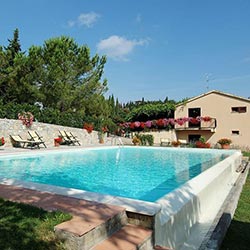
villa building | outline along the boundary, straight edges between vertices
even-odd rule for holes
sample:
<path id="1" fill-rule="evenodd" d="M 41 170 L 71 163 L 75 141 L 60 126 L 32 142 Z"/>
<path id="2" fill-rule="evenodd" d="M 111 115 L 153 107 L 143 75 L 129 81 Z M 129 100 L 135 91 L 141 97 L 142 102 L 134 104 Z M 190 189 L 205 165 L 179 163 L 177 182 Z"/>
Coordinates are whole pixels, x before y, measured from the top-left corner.
<path id="1" fill-rule="evenodd" d="M 175 119 L 181 118 L 180 120 L 189 118 L 187 122 L 180 122 L 175 125 L 175 130 L 177 138 L 189 142 L 197 140 L 202 136 L 209 142 L 214 145 L 220 138 L 230 138 L 232 141 L 232 145 L 242 147 L 250 147 L 250 99 L 248 99 L 214 90 L 190 99 L 183 103 L 176 106 L 175 115 Z M 190 120 L 191 117 L 195 118 L 194 121 Z"/>

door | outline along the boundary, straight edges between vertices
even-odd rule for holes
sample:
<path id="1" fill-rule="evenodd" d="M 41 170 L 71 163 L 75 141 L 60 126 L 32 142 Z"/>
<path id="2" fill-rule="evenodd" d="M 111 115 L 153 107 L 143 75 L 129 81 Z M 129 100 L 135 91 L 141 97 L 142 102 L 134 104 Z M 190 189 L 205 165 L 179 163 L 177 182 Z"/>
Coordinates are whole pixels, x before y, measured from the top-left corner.
<path id="1" fill-rule="evenodd" d="M 196 118 L 197 116 L 201 116 L 201 108 L 189 108 L 188 111 L 188 116 L 191 118 Z M 199 123 L 201 122 L 194 119 L 193 120 L 189 122 L 189 127 L 197 128 L 200 127 L 201 124 Z"/>

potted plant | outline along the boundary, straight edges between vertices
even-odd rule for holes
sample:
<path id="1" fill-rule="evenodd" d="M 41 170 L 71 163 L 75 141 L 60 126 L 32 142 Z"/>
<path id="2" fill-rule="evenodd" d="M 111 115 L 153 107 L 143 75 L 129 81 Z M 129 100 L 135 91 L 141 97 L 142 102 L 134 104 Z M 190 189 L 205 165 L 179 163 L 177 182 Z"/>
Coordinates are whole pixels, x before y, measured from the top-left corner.
<path id="1" fill-rule="evenodd" d="M 4 137 L 3 136 L 0 140 L 0 146 L 3 146 L 5 143 Z"/>
<path id="2" fill-rule="evenodd" d="M 232 144 L 232 140 L 228 138 L 222 138 L 216 143 L 220 144 L 223 149 L 229 149 L 230 147 L 231 142 Z"/>
<path id="3" fill-rule="evenodd" d="M 93 131 L 94 126 L 93 125 L 93 124 L 88 123 L 84 123 L 83 129 L 84 127 L 85 131 L 86 129 L 89 134 Z"/>
<path id="4" fill-rule="evenodd" d="M 136 136 L 134 136 L 132 140 L 133 144 L 135 145 L 139 145 L 140 143 L 140 139 Z"/>
<path id="5" fill-rule="evenodd" d="M 195 146 L 198 148 L 210 148 L 211 146 L 211 144 L 205 141 L 207 140 L 202 136 L 201 136 L 198 141 L 195 142 Z"/>
<path id="6" fill-rule="evenodd" d="M 60 137 L 56 138 L 54 138 L 54 146 L 56 147 L 60 146 L 60 145 L 62 142 L 62 138 Z"/>
<path id="7" fill-rule="evenodd" d="M 102 144 L 104 143 L 104 132 L 103 131 L 99 131 L 98 133 L 99 143 Z"/>
<path id="8" fill-rule="evenodd" d="M 181 143 L 178 139 L 177 141 L 173 141 L 171 142 L 172 146 L 177 147 L 179 147 Z"/>

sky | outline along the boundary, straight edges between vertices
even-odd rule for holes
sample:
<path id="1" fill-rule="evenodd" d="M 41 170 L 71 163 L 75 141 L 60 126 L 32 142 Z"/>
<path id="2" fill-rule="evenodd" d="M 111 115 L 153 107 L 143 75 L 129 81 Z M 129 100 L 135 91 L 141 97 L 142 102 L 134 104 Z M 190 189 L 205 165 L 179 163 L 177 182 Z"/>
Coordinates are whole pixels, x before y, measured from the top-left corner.
<path id="1" fill-rule="evenodd" d="M 0 45 L 4 46 L 8 45 L 8 39 L 13 39 L 13 31 L 18 28 L 22 51 L 27 51 L 33 45 L 42 46 L 47 39 L 64 35 L 71 37 L 80 45 L 86 45 L 90 48 L 92 57 L 96 54 L 107 56 L 107 62 L 104 69 L 104 76 L 108 81 L 108 90 L 106 97 L 112 94 L 122 102 L 137 101 L 143 98 L 148 101 L 169 99 L 177 101 L 199 95 L 211 90 L 217 90 L 247 98 L 250 97 L 250 0 L 122 0 L 10 0 L 6 1 L 0 0 Z"/>

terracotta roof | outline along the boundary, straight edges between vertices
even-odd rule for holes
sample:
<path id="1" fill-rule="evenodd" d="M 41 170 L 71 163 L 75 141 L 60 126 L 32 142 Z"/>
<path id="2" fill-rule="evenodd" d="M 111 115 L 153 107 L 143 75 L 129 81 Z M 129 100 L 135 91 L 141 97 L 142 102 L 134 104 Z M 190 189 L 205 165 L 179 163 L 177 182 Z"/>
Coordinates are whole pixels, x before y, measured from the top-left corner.
<path id="1" fill-rule="evenodd" d="M 250 102 L 250 99 L 249 99 L 242 97 L 227 93 L 225 93 L 220 91 L 214 90 L 212 90 L 210 91 L 195 97 L 191 98 L 184 102 L 188 103 L 193 101 L 204 97 L 211 94 L 216 94 L 224 96 L 231 98 L 236 99 L 247 102 Z M 183 103 L 179 103 L 181 104 L 176 105 L 176 107 L 183 105 Z"/>

